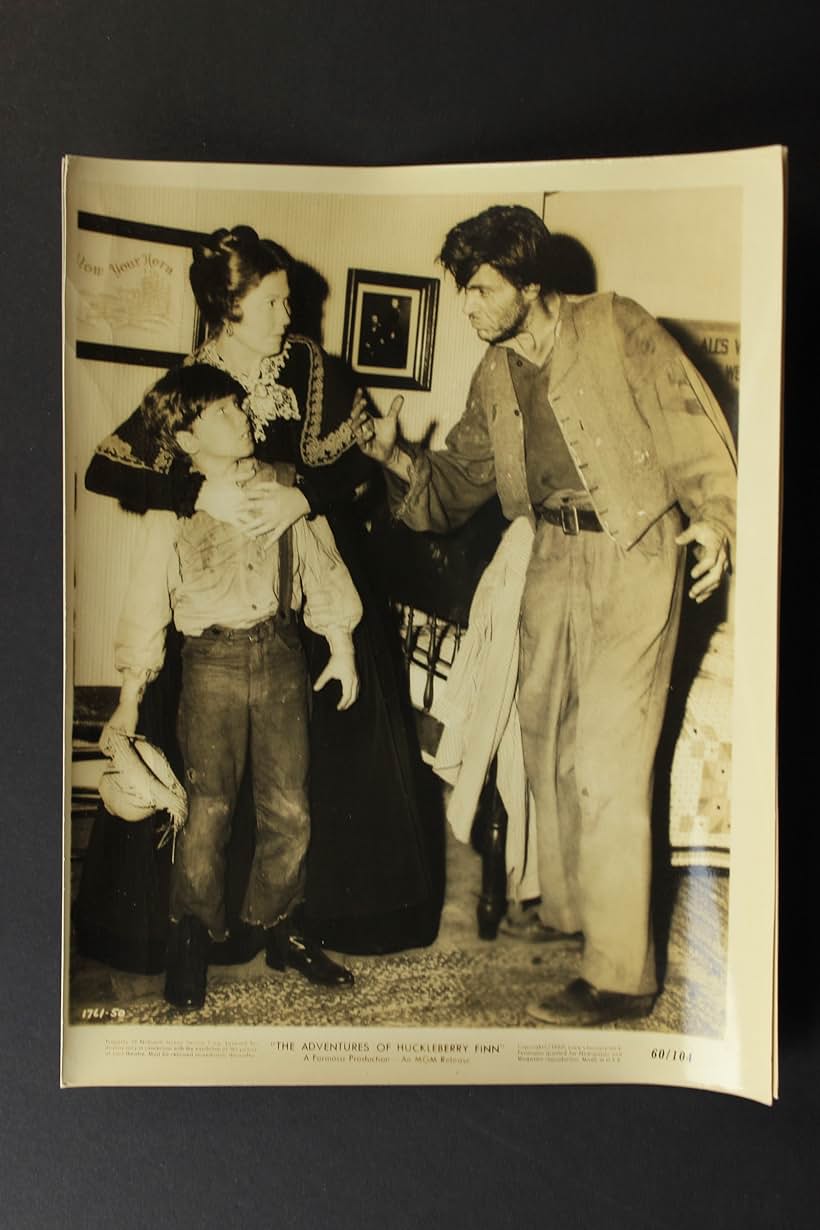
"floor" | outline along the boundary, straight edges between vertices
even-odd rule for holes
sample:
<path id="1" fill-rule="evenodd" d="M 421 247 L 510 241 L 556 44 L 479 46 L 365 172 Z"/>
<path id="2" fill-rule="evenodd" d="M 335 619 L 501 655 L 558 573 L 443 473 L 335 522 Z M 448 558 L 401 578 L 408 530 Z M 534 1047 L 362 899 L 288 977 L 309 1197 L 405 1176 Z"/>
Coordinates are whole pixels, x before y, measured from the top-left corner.
<path id="1" fill-rule="evenodd" d="M 494 942 L 478 939 L 475 916 L 480 880 L 480 860 L 472 848 L 449 838 L 447 848 L 447 891 L 439 935 L 432 947 L 385 956 L 345 958 L 356 977 L 355 987 L 332 992 L 314 987 L 293 971 L 277 974 L 266 967 L 262 953 L 248 965 L 210 968 L 207 1004 L 200 1012 L 179 1013 L 162 1000 L 162 976 L 136 976 L 118 972 L 93 961 L 71 959 L 70 1012 L 71 1021 L 167 1025 L 180 1024 L 504 1027 L 545 1028 L 526 1015 L 526 1005 L 550 989 L 558 989 L 576 974 L 581 949 L 577 943 L 531 945 L 500 935 Z M 704 869 L 672 870 L 669 875 L 671 909 L 665 983 L 651 1016 L 618 1027 L 719 1038 L 724 1029 L 728 894 L 728 874 Z"/>

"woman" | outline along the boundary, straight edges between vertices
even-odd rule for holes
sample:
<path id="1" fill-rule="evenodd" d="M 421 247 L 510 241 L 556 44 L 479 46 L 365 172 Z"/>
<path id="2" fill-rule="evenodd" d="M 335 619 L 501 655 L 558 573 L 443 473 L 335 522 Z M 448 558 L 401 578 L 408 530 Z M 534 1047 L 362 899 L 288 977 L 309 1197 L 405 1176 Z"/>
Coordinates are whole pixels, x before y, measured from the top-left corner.
<path id="1" fill-rule="evenodd" d="M 355 446 L 351 417 L 355 393 L 351 374 L 310 339 L 290 334 L 289 280 L 293 262 L 287 251 L 245 226 L 216 232 L 195 248 L 189 279 L 210 336 L 190 359 L 227 370 L 249 392 L 244 406 L 252 422 L 258 457 L 275 465 L 279 480 L 253 496 L 205 482 L 182 464 L 170 460 L 147 430 L 139 409 L 99 446 L 85 477 L 88 489 L 117 498 L 127 509 L 169 508 L 186 517 L 195 507 L 240 525 L 249 533 L 281 533 L 301 516 L 327 515 L 366 612 L 355 637 L 362 693 L 355 707 L 338 713 L 332 688 L 314 695 L 311 722 L 311 834 L 304 926 L 323 945 L 345 952 L 381 952 L 430 943 L 437 932 L 442 886 L 437 812 L 423 796 L 425 784 L 388 600 L 369 561 L 363 508 L 381 481 L 376 467 Z M 100 953 L 94 931 L 95 880 L 103 882 L 106 864 L 126 862 L 121 850 L 103 854 L 104 837 L 94 834 L 76 916 L 81 951 L 116 964 L 109 949 Z M 239 824 L 238 846 L 228 853 L 238 902 L 252 838 L 252 823 Z M 312 676 L 324 667 L 322 644 L 305 629 L 304 636 Z M 246 959 L 252 953 L 237 935 L 223 959 Z M 117 844 L 116 820 L 99 819 L 109 846 Z M 166 713 L 173 686 L 164 681 Z M 133 907 L 136 914 L 146 909 L 145 897 Z M 161 876 L 149 896 L 163 892 Z M 248 798 L 242 811 L 253 815 Z"/>

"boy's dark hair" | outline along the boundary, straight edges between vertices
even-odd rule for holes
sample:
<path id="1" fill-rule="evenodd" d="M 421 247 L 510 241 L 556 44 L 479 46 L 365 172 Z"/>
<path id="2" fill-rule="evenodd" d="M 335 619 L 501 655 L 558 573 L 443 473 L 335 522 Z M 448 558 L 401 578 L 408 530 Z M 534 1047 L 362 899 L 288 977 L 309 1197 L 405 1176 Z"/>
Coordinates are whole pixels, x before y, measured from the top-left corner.
<path id="1" fill-rule="evenodd" d="M 438 260 L 453 277 L 458 287 L 463 290 L 480 266 L 488 264 L 519 289 L 537 283 L 543 292 L 554 289 L 550 247 L 551 241 L 550 233 L 541 218 L 531 209 L 518 205 L 495 205 L 456 225 L 447 233 Z"/>
<path id="2" fill-rule="evenodd" d="M 247 395 L 243 386 L 227 373 L 208 364 L 182 365 L 170 370 L 145 394 L 140 408 L 147 432 L 156 439 L 161 449 L 177 456 L 181 451 L 176 439 L 176 432 L 187 430 L 210 404 L 231 397 L 241 407 Z"/>

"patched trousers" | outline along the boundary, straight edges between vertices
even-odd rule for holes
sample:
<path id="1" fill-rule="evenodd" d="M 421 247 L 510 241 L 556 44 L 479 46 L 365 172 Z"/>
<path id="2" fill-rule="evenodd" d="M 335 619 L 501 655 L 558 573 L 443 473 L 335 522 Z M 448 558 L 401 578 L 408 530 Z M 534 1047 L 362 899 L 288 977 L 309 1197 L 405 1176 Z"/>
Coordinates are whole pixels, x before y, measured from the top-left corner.
<path id="1" fill-rule="evenodd" d="M 569 536 L 551 523 L 539 522 L 527 576 L 522 608 L 519 704 L 525 766 L 535 800 L 542 921 L 565 932 L 584 932 L 581 976 L 600 989 L 633 994 L 651 994 L 657 987 L 650 915 L 651 865 L 651 808 L 654 762 L 666 705 L 683 591 L 685 552 L 674 540 L 682 525 L 676 508 L 662 517 L 630 551 L 621 550 L 604 532 L 584 531 Z"/>
<path id="2" fill-rule="evenodd" d="M 248 754 L 250 758 L 257 827 L 255 851 L 241 916 L 247 923 L 269 927 L 288 916 L 303 897 L 305 860 L 310 832 L 308 796 L 307 672 L 295 623 L 276 616 L 245 631 L 211 627 L 199 636 L 185 638 L 182 651 L 183 674 L 178 729 L 189 802 L 188 819 L 176 843 L 171 885 L 171 916 L 175 921 L 187 914 L 197 917 L 217 941 L 226 937 L 224 900 L 225 854 L 235 805 Z"/>

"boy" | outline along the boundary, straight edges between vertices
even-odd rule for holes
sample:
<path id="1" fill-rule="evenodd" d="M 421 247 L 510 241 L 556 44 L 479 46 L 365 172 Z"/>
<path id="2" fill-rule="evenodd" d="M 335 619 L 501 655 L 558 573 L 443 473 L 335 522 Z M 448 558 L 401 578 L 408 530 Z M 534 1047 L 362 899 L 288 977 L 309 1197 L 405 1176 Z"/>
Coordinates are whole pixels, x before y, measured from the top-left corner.
<path id="1" fill-rule="evenodd" d="M 246 757 L 250 753 L 257 818 L 256 848 L 242 913 L 243 920 L 266 929 L 267 964 L 277 969 L 294 968 L 316 984 L 332 986 L 352 985 L 353 975 L 305 939 L 292 919 L 303 893 L 304 863 L 310 828 L 308 801 L 307 673 L 293 612 L 302 609 L 306 625 L 329 641 L 330 659 L 314 686 L 317 691 L 333 678 L 341 684 L 340 710 L 352 705 L 359 691 L 351 633 L 363 614 L 359 598 L 324 519 L 300 520 L 276 543 L 267 534 L 255 538 L 201 510 L 179 520 L 172 513 L 150 512 L 144 518 L 145 543 L 135 567 L 118 630 L 115 662 L 123 677 L 120 700 L 108 726 L 134 734 L 140 697 L 164 661 L 165 631 L 172 619 L 184 638 L 182 683 L 178 727 L 189 805 L 187 822 L 177 841 L 171 881 L 171 924 L 165 991 L 165 1000 L 180 1008 L 200 1008 L 205 1001 L 208 937 L 225 938 L 224 853 Z M 171 371 L 154 386 L 142 404 L 147 427 L 171 455 L 184 453 L 210 484 L 250 486 L 275 479 L 273 468 L 253 460 L 253 435 L 241 405 L 246 393 L 229 375 L 211 366 L 196 364 Z"/>

